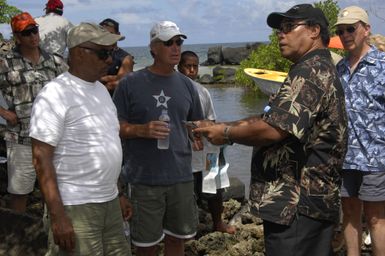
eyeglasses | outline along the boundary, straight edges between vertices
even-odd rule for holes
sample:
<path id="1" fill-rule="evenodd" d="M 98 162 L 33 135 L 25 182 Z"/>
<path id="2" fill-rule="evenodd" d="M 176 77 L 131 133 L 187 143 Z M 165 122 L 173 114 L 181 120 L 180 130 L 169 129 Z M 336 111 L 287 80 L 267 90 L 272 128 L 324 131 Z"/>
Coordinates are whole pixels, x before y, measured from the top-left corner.
<path id="1" fill-rule="evenodd" d="M 18 32 L 21 36 L 26 37 L 31 36 L 33 34 L 37 34 L 39 32 L 39 28 L 37 26 L 33 26 L 35 27 Z"/>
<path id="2" fill-rule="evenodd" d="M 341 36 L 343 35 L 345 31 L 349 33 L 350 34 L 354 33 L 356 31 L 356 27 L 352 26 L 348 26 L 345 30 L 343 29 L 337 29 L 336 31 L 336 35 Z"/>
<path id="3" fill-rule="evenodd" d="M 163 45 L 167 47 L 171 47 L 174 43 L 178 46 L 181 46 L 183 44 L 184 40 L 180 39 L 173 40 L 171 39 L 167 41 L 162 41 Z"/>
<path id="4" fill-rule="evenodd" d="M 111 58 L 114 50 L 112 49 L 106 50 L 108 49 L 96 49 L 85 47 L 79 47 L 81 48 L 89 50 L 95 53 L 99 59 L 104 61 L 108 59 L 110 56 Z"/>
<path id="5" fill-rule="evenodd" d="M 277 33 L 283 32 L 282 33 L 286 34 L 290 32 L 296 28 L 296 27 L 304 25 L 309 25 L 306 23 L 282 23 L 280 27 L 277 31 Z"/>

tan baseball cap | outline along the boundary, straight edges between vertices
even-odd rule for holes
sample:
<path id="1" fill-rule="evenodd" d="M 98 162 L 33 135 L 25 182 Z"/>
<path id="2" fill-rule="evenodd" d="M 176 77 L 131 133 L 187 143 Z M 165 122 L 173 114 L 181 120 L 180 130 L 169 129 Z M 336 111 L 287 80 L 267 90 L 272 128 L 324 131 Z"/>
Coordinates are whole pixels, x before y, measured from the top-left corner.
<path id="1" fill-rule="evenodd" d="M 83 22 L 76 26 L 75 26 L 69 30 L 67 38 L 67 45 L 69 49 L 79 45 L 86 42 L 91 42 L 100 45 L 106 46 L 113 45 L 123 37 L 120 35 L 112 34 L 101 26 L 94 23 Z"/>
<path id="2" fill-rule="evenodd" d="M 364 22 L 366 24 L 370 25 L 368 16 L 367 12 L 363 9 L 357 6 L 349 6 L 340 11 L 337 18 L 337 21 L 334 26 L 342 24 L 353 24 L 360 21 Z"/>

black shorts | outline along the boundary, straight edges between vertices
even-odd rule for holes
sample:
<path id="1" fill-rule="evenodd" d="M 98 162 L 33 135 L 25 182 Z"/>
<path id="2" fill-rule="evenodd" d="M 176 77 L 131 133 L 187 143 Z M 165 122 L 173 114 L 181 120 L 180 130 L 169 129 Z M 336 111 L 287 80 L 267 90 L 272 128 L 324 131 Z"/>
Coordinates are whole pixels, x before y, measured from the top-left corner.
<path id="1" fill-rule="evenodd" d="M 263 220 L 264 233 L 266 256 L 283 256 L 281 255 L 290 256 L 333 256 L 331 244 L 335 225 L 333 222 L 322 220 L 318 220 L 299 214 L 290 226 L 282 225 Z"/>

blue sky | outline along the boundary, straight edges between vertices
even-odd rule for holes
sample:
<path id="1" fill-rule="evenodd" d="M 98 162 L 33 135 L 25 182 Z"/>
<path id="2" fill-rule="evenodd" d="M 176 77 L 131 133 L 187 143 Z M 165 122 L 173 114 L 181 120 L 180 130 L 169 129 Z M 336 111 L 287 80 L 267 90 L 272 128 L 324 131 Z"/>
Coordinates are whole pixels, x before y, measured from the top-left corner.
<path id="1" fill-rule="evenodd" d="M 64 14 L 74 25 L 82 21 L 89 21 L 98 22 L 108 17 L 117 20 L 120 24 L 121 33 L 127 38 L 119 44 L 122 46 L 143 46 L 148 45 L 149 37 L 149 32 L 154 22 L 161 20 L 173 20 L 188 37 L 186 44 L 207 43 L 246 42 L 267 41 L 272 30 L 266 25 L 267 15 L 274 11 L 287 11 L 291 6 L 305 2 L 294 0 L 237 0 L 160 0 L 61 0 L 64 4 Z M 359 5 L 368 11 L 372 27 L 372 33 L 385 35 L 385 6 L 383 0 L 339 0 L 338 5 L 342 8 L 351 5 Z M 28 11 L 35 17 L 43 15 L 46 0 L 7 0 L 8 4 L 15 6 L 24 11 Z M 0 25 L 0 30 L 7 39 L 10 34 L 10 26 L 6 25 Z"/>

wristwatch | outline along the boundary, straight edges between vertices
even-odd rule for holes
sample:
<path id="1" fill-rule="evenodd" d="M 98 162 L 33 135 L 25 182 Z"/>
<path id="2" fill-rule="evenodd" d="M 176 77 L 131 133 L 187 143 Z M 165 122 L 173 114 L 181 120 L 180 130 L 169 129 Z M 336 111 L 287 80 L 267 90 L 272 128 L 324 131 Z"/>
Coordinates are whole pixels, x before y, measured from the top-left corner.
<path id="1" fill-rule="evenodd" d="M 226 126 L 224 129 L 224 139 L 225 139 L 227 144 L 232 145 L 234 145 L 232 144 L 235 142 L 231 141 L 230 136 L 229 138 L 231 126 Z"/>

